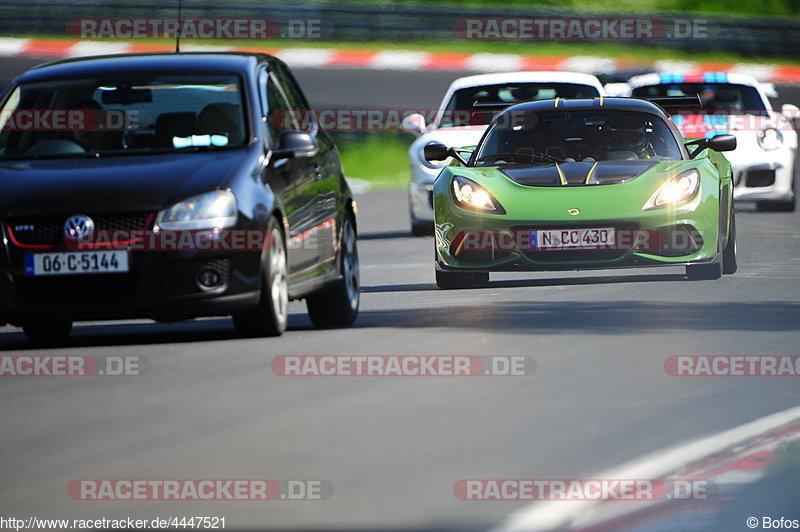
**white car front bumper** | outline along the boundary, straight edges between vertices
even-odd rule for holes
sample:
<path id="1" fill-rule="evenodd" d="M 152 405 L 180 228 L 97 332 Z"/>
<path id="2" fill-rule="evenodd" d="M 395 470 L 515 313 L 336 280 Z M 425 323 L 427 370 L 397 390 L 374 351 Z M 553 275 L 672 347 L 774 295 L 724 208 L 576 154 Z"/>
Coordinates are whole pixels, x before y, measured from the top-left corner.
<path id="1" fill-rule="evenodd" d="M 796 150 L 796 137 L 793 132 L 786 136 L 785 143 L 781 148 L 771 151 L 765 151 L 758 146 L 753 133 L 748 134 L 737 134 L 738 145 L 736 150 L 725 154 L 732 166 L 734 181 L 734 198 L 738 201 L 791 201 L 794 197 L 794 177 Z"/>

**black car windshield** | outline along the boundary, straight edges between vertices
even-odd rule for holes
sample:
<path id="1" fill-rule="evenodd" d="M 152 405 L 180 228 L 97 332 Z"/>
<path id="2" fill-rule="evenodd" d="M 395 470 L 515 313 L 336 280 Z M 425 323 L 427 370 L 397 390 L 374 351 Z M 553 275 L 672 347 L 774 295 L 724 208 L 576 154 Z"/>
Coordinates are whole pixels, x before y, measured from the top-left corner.
<path id="1" fill-rule="evenodd" d="M 733 112 L 739 114 L 767 115 L 767 109 L 757 89 L 751 86 L 728 83 L 687 83 L 661 84 L 637 87 L 632 92 L 633 97 L 641 98 L 674 96 L 681 97 L 698 95 L 703 103 L 703 110 L 709 110 Z"/>
<path id="2" fill-rule="evenodd" d="M 592 98 L 600 96 L 598 89 L 590 85 L 571 83 L 524 82 L 526 83 L 509 83 L 469 87 L 455 91 L 446 106 L 440 120 L 439 127 L 444 128 L 475 125 L 486 125 L 490 123 L 496 111 L 481 112 L 474 110 L 474 104 L 500 104 L 511 105 L 524 102 L 560 98 Z"/>
<path id="3" fill-rule="evenodd" d="M 24 83 L 13 90 L 0 110 L 0 158 L 11 159 L 77 157 L 128 154 L 147 154 L 218 149 L 243 145 L 247 139 L 244 101 L 240 80 L 234 75 L 170 74 L 128 75 L 121 73 L 114 76 L 104 75 L 102 79 L 77 79 Z"/>
<path id="4" fill-rule="evenodd" d="M 490 128 L 475 155 L 475 161 L 478 166 L 510 164 L 527 164 L 587 161 L 611 161 L 649 159 L 678 160 L 682 158 L 682 150 L 666 123 L 658 116 L 648 113 L 632 111 L 598 110 L 530 112 L 515 112 L 513 110 L 501 116 Z"/>

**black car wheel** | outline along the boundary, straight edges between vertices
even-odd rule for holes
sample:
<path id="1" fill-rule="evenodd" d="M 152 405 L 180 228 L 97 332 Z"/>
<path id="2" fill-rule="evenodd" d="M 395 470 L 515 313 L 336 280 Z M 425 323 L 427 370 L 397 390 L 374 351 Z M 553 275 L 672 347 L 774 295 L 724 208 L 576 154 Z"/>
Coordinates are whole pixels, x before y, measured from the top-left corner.
<path id="1" fill-rule="evenodd" d="M 24 324 L 22 328 L 25 335 L 30 339 L 49 340 L 55 340 L 67 337 L 71 331 L 73 322 L 65 320 L 55 320 L 51 321 L 37 321 Z"/>
<path id="2" fill-rule="evenodd" d="M 425 236 L 429 236 L 434 234 L 434 226 L 432 221 L 419 221 L 412 217 L 411 220 L 411 232 L 413 236 L 418 237 Z"/>
<path id="3" fill-rule="evenodd" d="M 275 218 L 271 218 L 267 229 L 268 239 L 268 247 L 262 268 L 264 279 L 262 285 L 260 302 L 256 308 L 233 315 L 235 329 L 246 336 L 279 336 L 285 331 L 288 319 L 288 275 L 286 245 L 284 236 Z"/>
<path id="4" fill-rule="evenodd" d="M 316 326 L 325 327 L 347 326 L 353 323 L 357 319 L 360 299 L 360 287 L 359 264 L 356 233 L 352 220 L 348 215 L 345 219 L 342 229 L 341 242 L 340 271 L 343 277 L 335 285 L 317 294 L 307 297 L 306 302 L 309 317 Z"/>

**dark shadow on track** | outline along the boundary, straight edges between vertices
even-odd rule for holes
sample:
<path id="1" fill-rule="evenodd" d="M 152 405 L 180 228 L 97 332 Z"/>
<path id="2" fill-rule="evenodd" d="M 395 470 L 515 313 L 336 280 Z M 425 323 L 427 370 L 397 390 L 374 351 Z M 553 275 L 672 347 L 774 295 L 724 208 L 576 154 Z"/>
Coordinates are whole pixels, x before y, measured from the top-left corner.
<path id="1" fill-rule="evenodd" d="M 740 302 L 734 301 L 707 303 L 640 301 L 581 302 L 576 301 L 554 302 L 532 301 L 496 302 L 488 301 L 484 304 L 477 304 L 474 300 L 461 304 L 455 301 L 445 301 L 443 305 L 431 308 L 406 308 L 400 312 L 393 310 L 362 310 L 354 327 L 431 328 L 453 328 L 499 332 L 520 332 L 525 334 L 550 333 L 628 334 L 686 330 L 699 331 L 796 331 L 800 320 L 800 303 L 767 301 L 759 302 Z"/>
<path id="2" fill-rule="evenodd" d="M 538 279 L 501 280 L 491 281 L 486 287 L 470 289 L 475 290 L 498 288 L 529 287 L 564 286 L 606 284 L 677 281 L 689 282 L 684 274 L 643 274 L 641 275 L 607 276 L 597 277 L 573 277 Z M 440 290 L 434 283 L 417 283 L 415 284 L 405 284 L 362 286 L 361 293 L 378 293 Z M 444 292 L 454 292 L 449 290 Z"/>
<path id="3" fill-rule="evenodd" d="M 78 323 L 67 338 L 55 341 L 30 340 L 23 334 L 21 329 L 11 328 L 0 334 L 0 351 L 15 351 L 57 348 L 137 345 L 149 345 L 222 341 L 241 339 L 248 340 L 236 333 L 229 318 L 207 319 L 165 323 L 145 322 L 94 324 L 90 326 L 83 326 Z M 305 314 L 290 314 L 287 332 L 314 329 Z M 270 338 L 262 338 L 264 342 Z"/>
<path id="4" fill-rule="evenodd" d="M 388 231 L 368 233 L 358 233 L 358 241 L 367 240 L 375 240 L 399 238 L 418 238 L 413 236 L 409 230 L 398 230 L 394 231 Z"/>

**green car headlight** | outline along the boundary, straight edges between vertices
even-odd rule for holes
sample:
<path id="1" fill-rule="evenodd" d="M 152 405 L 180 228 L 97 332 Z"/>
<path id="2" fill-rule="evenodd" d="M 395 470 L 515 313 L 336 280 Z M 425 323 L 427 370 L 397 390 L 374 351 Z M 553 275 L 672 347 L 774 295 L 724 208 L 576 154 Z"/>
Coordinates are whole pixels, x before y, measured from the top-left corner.
<path id="1" fill-rule="evenodd" d="M 156 227 L 163 230 L 181 230 L 220 229 L 233 226 L 237 223 L 238 209 L 236 199 L 233 193 L 228 190 L 216 190 L 194 196 L 179 202 L 159 213 L 156 220 Z"/>
<path id="2" fill-rule="evenodd" d="M 783 136 L 781 132 L 774 128 L 765 128 L 758 132 L 757 140 L 760 147 L 766 151 L 772 151 L 780 148 L 783 144 Z"/>
<path id="3" fill-rule="evenodd" d="M 505 210 L 502 207 L 491 195 L 488 191 L 476 183 L 466 178 L 459 176 L 455 176 L 452 181 L 452 186 L 454 198 L 460 206 L 473 210 L 498 214 L 505 214 Z"/>
<path id="4" fill-rule="evenodd" d="M 644 206 L 642 210 L 647 210 L 677 205 L 686 201 L 694 197 L 699 189 L 700 179 L 700 174 L 696 169 L 692 169 L 671 178 L 662 185 L 651 197 Z"/>

